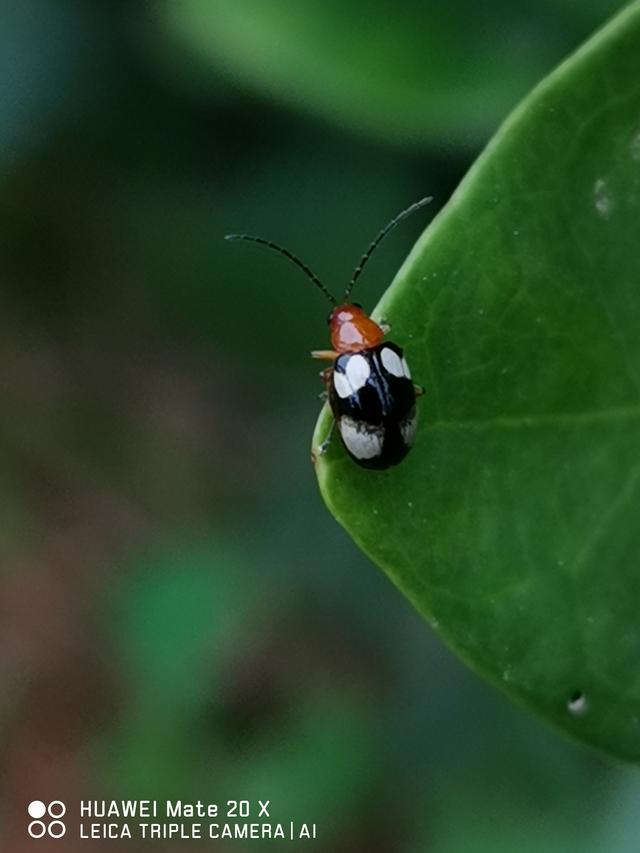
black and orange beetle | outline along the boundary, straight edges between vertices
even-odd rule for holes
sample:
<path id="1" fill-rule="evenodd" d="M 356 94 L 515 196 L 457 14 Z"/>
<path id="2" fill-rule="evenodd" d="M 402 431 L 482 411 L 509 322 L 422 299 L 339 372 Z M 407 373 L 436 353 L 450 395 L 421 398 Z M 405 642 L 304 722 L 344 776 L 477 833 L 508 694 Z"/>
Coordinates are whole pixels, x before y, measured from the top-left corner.
<path id="1" fill-rule="evenodd" d="M 384 339 L 389 330 L 388 324 L 374 322 L 359 305 L 349 301 L 354 285 L 374 250 L 386 235 L 411 214 L 431 202 L 428 196 L 413 204 L 389 222 L 373 240 L 357 265 L 340 304 L 313 272 L 291 252 L 264 238 L 243 234 L 230 234 L 224 239 L 259 243 L 279 253 L 295 264 L 320 289 L 334 306 L 328 319 L 332 349 L 312 351 L 312 357 L 332 362 L 330 366 L 321 372 L 327 396 L 343 445 L 353 460 L 365 468 L 383 470 L 399 463 L 406 455 L 414 441 L 417 425 L 416 398 L 423 390 L 413 382 L 403 351 L 399 346 Z M 330 436 L 319 447 L 319 453 L 326 451 Z"/>

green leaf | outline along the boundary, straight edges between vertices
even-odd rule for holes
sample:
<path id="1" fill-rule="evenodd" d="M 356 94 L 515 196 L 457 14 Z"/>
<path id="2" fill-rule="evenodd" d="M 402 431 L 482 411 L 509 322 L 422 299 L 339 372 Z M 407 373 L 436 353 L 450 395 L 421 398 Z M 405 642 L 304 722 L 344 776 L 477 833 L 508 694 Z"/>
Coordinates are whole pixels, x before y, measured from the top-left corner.
<path id="1" fill-rule="evenodd" d="M 395 142 L 419 144 L 436 141 L 467 143 L 485 139 L 495 125 L 537 79 L 619 4 L 613 0 L 585 0 L 563 8 L 554 0 L 526 0 L 510 5 L 500 0 L 478 3 L 473 0 L 449 0 L 445 15 L 440 5 L 411 0 L 396 5 L 368 0 L 305 0 L 304 4 L 282 0 L 247 0 L 212 4 L 207 0 L 183 0 L 160 4 L 160 14 L 166 28 L 199 61 L 192 72 L 201 65 L 223 71 L 229 77 L 268 96 L 354 130 Z"/>
<path id="2" fill-rule="evenodd" d="M 316 465 L 321 491 L 332 513 L 459 654 L 474 668 L 522 703 L 582 740 L 625 759 L 640 759 L 640 453 L 640 4 L 633 3 L 533 91 L 500 130 L 447 205 L 419 241 L 376 310 L 393 324 L 392 338 L 405 347 L 414 378 L 427 388 L 419 402 L 421 422 L 415 448 L 398 468 L 379 473 L 357 468 L 336 440 Z M 323 411 L 313 440 L 316 445 L 329 429 L 329 415 Z"/>

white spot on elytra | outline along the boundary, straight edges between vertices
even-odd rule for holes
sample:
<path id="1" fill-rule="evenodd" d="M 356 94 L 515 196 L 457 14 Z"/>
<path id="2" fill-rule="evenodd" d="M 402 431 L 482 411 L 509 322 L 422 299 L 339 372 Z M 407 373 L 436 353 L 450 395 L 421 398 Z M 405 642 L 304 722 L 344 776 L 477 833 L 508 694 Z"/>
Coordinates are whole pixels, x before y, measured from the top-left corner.
<path id="1" fill-rule="evenodd" d="M 387 347 L 384 347 L 381 352 L 381 360 L 383 365 L 387 372 L 396 377 L 401 378 L 405 375 L 401 358 L 395 351 Z"/>
<path id="2" fill-rule="evenodd" d="M 351 418 L 344 416 L 340 419 L 339 426 L 340 433 L 346 447 L 353 456 L 358 459 L 370 459 L 380 455 L 382 451 L 384 432 L 382 428 L 377 428 L 355 421 Z"/>
<path id="3" fill-rule="evenodd" d="M 402 362 L 402 366 L 405 378 L 411 379 L 411 373 L 407 362 L 405 358 L 403 356 Z"/>
<path id="4" fill-rule="evenodd" d="M 334 387 L 340 398 L 345 399 L 353 394 L 353 392 L 350 384 L 346 376 L 342 373 L 334 369 L 333 378 Z"/>
<path id="5" fill-rule="evenodd" d="M 371 370 L 367 360 L 363 355 L 355 354 L 347 362 L 345 370 L 347 379 L 352 389 L 353 393 L 358 392 L 366 383 L 370 376 Z"/>
<path id="6" fill-rule="evenodd" d="M 595 181 L 593 188 L 594 202 L 596 211 L 601 218 L 608 220 L 611 216 L 614 210 L 615 202 L 610 188 L 604 179 L 600 178 Z"/>

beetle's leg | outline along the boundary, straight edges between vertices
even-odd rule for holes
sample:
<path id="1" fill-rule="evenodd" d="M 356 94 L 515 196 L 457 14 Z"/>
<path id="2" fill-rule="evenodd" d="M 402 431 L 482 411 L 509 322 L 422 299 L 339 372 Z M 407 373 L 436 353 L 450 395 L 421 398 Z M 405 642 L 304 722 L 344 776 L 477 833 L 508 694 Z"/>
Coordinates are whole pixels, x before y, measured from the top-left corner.
<path id="1" fill-rule="evenodd" d="M 421 386 L 415 383 L 414 384 L 414 391 L 416 396 L 418 397 L 424 395 L 425 391 L 424 387 Z"/>
<path id="2" fill-rule="evenodd" d="M 316 449 L 312 451 L 312 461 L 315 465 L 318 457 L 324 455 L 330 445 L 335 425 L 335 419 L 332 419 L 331 427 L 327 436 Z M 327 402 L 329 395 L 329 389 L 334 368 L 330 366 L 321 371 L 319 375 L 324 383 L 325 387 L 324 391 L 320 393 L 319 397 L 323 402 Z M 337 353 L 331 353 L 331 355 L 337 357 Z M 322 353 L 322 358 L 328 354 Z M 318 357 L 313 352 L 313 357 Z"/>
<path id="3" fill-rule="evenodd" d="M 330 445 L 335 427 L 336 423 L 335 419 L 333 419 L 331 425 L 328 435 L 326 437 L 317 448 L 317 455 L 320 456 L 324 455 L 327 451 Z"/>
<path id="4" fill-rule="evenodd" d="M 329 390 L 328 389 L 331 381 L 331 377 L 333 373 L 333 367 L 328 367 L 320 371 L 319 375 L 325 385 L 325 389 Z"/>
<path id="5" fill-rule="evenodd" d="M 319 375 L 325 386 L 325 390 L 318 395 L 318 398 L 322 400 L 323 402 L 327 402 L 329 395 L 329 391 L 331 383 L 331 378 L 334 371 L 334 367 L 328 367 L 320 371 Z"/>
<path id="6" fill-rule="evenodd" d="M 378 323 L 378 325 L 382 331 L 384 335 L 388 335 L 391 330 L 391 325 L 386 318 L 382 318 Z"/>
<path id="7" fill-rule="evenodd" d="M 331 350 L 316 350 L 311 352 L 311 357 L 315 359 L 331 361 L 335 361 L 338 357 L 339 354 L 335 351 Z"/>

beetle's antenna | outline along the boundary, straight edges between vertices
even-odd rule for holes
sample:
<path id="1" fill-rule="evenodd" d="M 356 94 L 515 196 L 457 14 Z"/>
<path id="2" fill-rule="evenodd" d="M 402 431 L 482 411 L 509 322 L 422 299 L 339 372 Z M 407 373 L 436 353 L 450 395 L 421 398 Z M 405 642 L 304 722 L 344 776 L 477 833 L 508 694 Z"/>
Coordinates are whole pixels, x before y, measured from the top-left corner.
<path id="1" fill-rule="evenodd" d="M 413 204 L 399 214 L 393 219 L 382 229 L 371 243 L 359 262 L 354 271 L 352 278 L 345 291 L 344 301 L 347 302 L 353 288 L 364 267 L 375 249 L 384 238 L 388 234 L 401 222 L 413 213 L 431 202 L 434 197 L 426 197 Z"/>
<path id="2" fill-rule="evenodd" d="M 281 254 L 297 266 L 323 293 L 334 306 L 338 303 L 335 298 L 314 273 L 298 258 L 286 249 L 266 239 L 256 236 L 244 234 L 230 234 L 225 236 L 224 240 L 237 241 L 248 241 L 260 244 Z"/>

